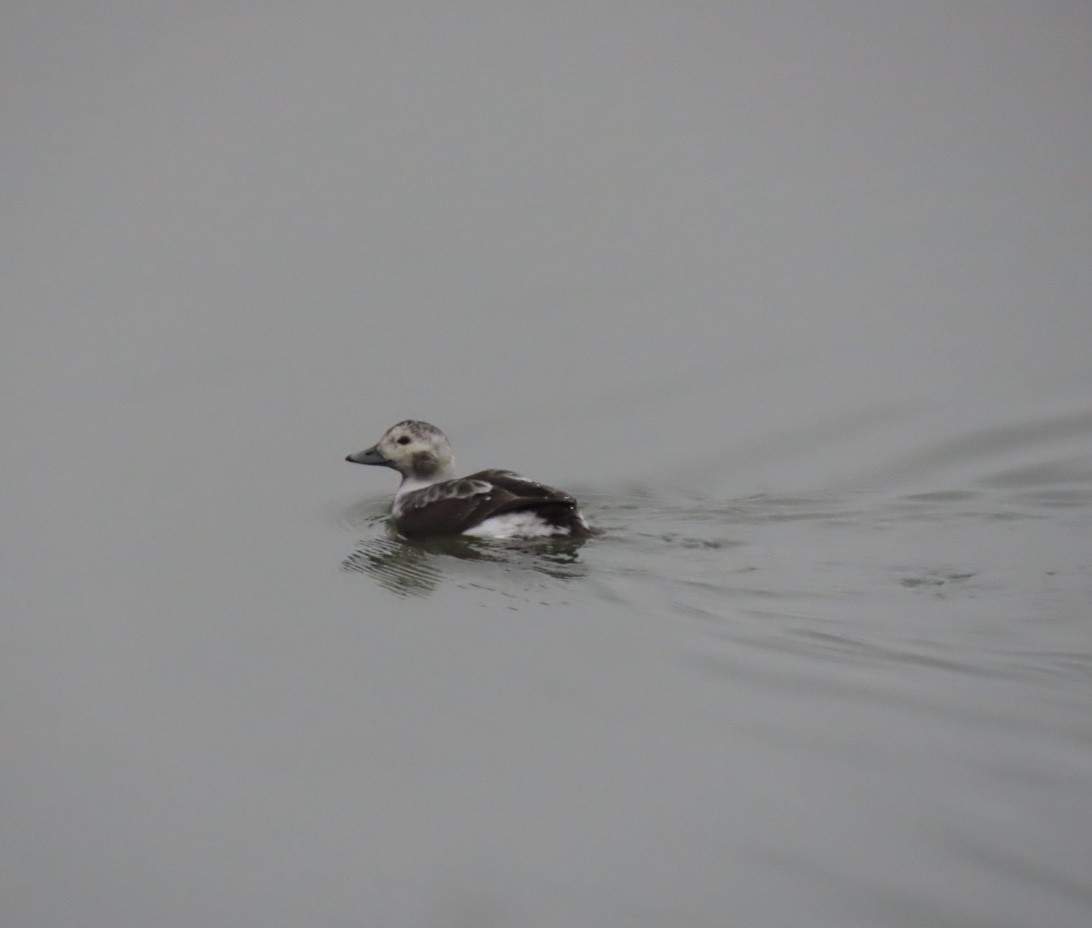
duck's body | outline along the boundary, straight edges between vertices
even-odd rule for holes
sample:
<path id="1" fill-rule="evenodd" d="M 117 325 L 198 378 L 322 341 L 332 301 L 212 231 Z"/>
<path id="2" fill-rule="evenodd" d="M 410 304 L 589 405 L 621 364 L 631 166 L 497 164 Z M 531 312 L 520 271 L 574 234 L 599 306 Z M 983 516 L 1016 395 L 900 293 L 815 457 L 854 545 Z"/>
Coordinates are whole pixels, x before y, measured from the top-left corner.
<path id="1" fill-rule="evenodd" d="M 456 479 L 450 443 L 440 430 L 425 422 L 407 420 L 392 426 L 375 446 L 347 457 L 350 462 L 391 467 L 403 476 L 391 511 L 396 529 L 408 537 L 459 535 L 496 538 L 559 536 L 582 537 L 592 533 L 573 496 L 506 470 L 486 470 Z"/>

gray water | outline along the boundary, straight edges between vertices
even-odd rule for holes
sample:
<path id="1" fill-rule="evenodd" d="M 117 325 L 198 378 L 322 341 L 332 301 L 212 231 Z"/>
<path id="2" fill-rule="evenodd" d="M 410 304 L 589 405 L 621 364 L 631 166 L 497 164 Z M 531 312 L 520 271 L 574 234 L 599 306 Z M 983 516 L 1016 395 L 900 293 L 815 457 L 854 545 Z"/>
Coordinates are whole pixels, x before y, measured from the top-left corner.
<path id="1" fill-rule="evenodd" d="M 105 3 L 8 4 L 0 15 L 3 83 L 3 559 L 0 921 L 15 928 L 710 926 L 1081 926 L 1092 923 L 1092 61 L 1092 12 L 1086 4 L 190 4 Z M 402 544 L 384 524 L 394 476 L 342 460 L 409 415 L 448 431 L 463 470 L 508 466 L 574 492 L 604 534 L 583 544 Z"/>

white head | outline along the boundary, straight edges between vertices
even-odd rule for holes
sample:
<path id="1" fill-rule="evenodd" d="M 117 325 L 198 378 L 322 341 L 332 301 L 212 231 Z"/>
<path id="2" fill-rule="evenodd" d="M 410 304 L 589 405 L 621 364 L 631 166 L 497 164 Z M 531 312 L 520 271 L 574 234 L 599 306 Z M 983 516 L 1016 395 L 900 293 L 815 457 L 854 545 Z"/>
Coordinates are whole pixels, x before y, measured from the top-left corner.
<path id="1" fill-rule="evenodd" d="M 391 467 L 402 475 L 404 488 L 408 483 L 417 487 L 424 486 L 454 477 L 454 461 L 449 441 L 439 429 L 428 423 L 415 420 L 405 420 L 391 427 L 375 445 L 358 453 L 349 455 L 345 460 L 356 463 Z"/>

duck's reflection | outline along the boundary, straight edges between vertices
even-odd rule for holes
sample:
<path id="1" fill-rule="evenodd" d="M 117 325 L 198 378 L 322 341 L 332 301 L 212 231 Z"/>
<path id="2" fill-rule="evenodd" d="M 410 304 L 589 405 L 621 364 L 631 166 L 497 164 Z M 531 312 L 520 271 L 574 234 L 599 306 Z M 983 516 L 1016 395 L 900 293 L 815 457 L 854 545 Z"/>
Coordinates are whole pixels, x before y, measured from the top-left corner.
<path id="1" fill-rule="evenodd" d="M 565 581 L 585 575 L 585 568 L 579 559 L 579 550 L 588 539 L 559 538 L 512 540 L 503 543 L 459 536 L 416 540 L 406 540 L 389 529 L 386 536 L 361 541 L 341 564 L 343 570 L 367 574 L 389 591 L 399 595 L 427 596 L 444 581 L 455 576 L 460 562 L 479 561 L 504 568 L 507 574 L 526 571 Z M 489 587 L 488 578 L 474 578 L 474 586 Z M 460 578 L 466 580 L 466 575 L 460 572 Z"/>

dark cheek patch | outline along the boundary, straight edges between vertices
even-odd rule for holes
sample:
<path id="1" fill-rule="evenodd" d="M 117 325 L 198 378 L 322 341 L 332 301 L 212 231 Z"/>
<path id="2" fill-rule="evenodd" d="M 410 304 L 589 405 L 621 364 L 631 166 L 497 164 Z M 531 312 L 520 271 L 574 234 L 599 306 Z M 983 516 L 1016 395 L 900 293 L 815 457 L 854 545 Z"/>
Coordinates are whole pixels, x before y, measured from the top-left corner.
<path id="1" fill-rule="evenodd" d="M 427 452 L 420 452 L 414 455 L 413 464 L 413 469 L 416 474 L 423 477 L 427 477 L 436 472 L 438 465 L 436 458 L 431 454 Z"/>

